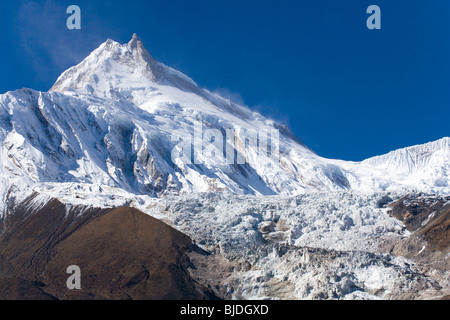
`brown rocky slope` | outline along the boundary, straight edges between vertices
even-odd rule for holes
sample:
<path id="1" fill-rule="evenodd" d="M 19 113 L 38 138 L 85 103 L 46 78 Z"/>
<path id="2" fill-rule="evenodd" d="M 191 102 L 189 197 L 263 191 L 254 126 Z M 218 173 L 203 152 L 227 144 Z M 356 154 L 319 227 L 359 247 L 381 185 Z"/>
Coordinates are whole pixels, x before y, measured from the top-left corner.
<path id="1" fill-rule="evenodd" d="M 36 209 L 31 209 L 32 197 L 29 200 L 9 210 L 9 214 L 0 222 L 0 226 L 3 231 L 0 235 L 0 299 L 163 299 L 177 300 L 186 299 L 212 299 L 216 298 L 211 292 L 190 277 L 188 268 L 195 268 L 186 254 L 195 251 L 200 254 L 204 254 L 188 237 L 165 224 L 133 208 L 123 207 L 112 209 L 89 209 L 81 207 L 68 208 L 55 199 Z M 69 265 L 78 265 L 81 270 L 81 290 L 69 290 L 65 284 L 69 276 L 66 272 Z"/>

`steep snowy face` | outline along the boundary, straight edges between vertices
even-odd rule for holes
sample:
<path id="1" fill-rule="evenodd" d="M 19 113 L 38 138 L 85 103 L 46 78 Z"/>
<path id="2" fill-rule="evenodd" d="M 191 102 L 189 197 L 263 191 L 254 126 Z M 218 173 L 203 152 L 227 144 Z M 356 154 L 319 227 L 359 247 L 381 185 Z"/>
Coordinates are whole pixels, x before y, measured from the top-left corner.
<path id="1" fill-rule="evenodd" d="M 446 137 L 433 142 L 400 149 L 387 153 L 389 154 L 382 155 L 367 159 L 362 163 L 378 167 L 401 174 L 406 174 L 415 173 L 431 166 L 438 167 L 445 166 L 446 170 L 450 164 L 449 162 L 450 152 L 450 137 Z"/>
<path id="2" fill-rule="evenodd" d="M 436 141 L 424 144 L 396 150 L 384 155 L 379 156 L 368 159 L 362 162 L 362 165 L 366 165 L 374 168 L 394 180 L 407 185 L 415 186 L 418 190 L 429 189 L 428 191 L 446 193 L 450 193 L 450 137 L 445 137 Z"/>
<path id="3" fill-rule="evenodd" d="M 134 34 L 132 39 L 129 43 L 122 45 L 110 39 L 109 39 L 93 52 L 84 60 L 80 64 L 69 69 L 60 76 L 50 91 L 54 91 L 63 92 L 72 90 L 82 92 L 89 93 L 99 97 L 120 98 L 122 93 L 126 95 L 131 90 L 144 90 L 149 89 L 156 84 L 169 84 L 186 91 L 200 91 L 194 81 L 179 72 L 168 67 L 152 58 L 146 49 L 138 36 Z"/>

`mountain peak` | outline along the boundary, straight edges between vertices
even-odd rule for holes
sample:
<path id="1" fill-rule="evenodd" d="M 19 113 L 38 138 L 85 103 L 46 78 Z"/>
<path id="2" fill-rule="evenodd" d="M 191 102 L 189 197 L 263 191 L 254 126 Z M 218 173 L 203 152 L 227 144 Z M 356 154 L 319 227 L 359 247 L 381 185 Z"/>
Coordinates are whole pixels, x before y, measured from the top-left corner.
<path id="1" fill-rule="evenodd" d="M 134 33 L 131 40 L 130 40 L 128 44 L 131 48 L 139 46 L 143 46 L 142 40 L 140 38 L 136 33 Z"/>
<path id="2" fill-rule="evenodd" d="M 198 90 L 196 83 L 180 72 L 174 70 L 155 60 L 146 49 L 142 41 L 135 32 L 132 38 L 128 43 L 122 45 L 113 40 L 108 39 L 79 64 L 65 71 L 57 80 L 50 91 L 56 91 L 60 92 L 71 91 L 84 92 L 102 97 L 115 98 L 123 91 L 129 92 L 131 89 L 152 87 L 157 84 L 170 85 L 186 91 Z"/>
<path id="3" fill-rule="evenodd" d="M 136 58 L 142 60 L 142 62 L 148 63 L 150 66 L 155 64 L 157 63 L 149 53 L 146 48 L 145 48 L 143 43 L 139 36 L 135 33 L 134 33 L 131 40 L 129 41 L 127 45 L 132 52 L 135 53 Z"/>

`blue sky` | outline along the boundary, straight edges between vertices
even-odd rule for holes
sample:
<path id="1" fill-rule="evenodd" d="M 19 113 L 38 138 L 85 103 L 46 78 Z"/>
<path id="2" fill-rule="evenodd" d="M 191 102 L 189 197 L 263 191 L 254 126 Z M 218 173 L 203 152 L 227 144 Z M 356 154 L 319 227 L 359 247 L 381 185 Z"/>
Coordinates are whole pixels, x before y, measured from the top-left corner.
<path id="1" fill-rule="evenodd" d="M 201 87 L 224 93 L 269 117 L 286 124 L 307 145 L 321 156 L 357 161 L 398 148 L 427 142 L 450 135 L 450 0 L 421 1 L 377 0 L 280 0 L 276 1 L 224 0 L 175 1 L 171 0 L 63 1 L 17 1 L 0 1 L 0 93 L 25 87 L 47 91 L 64 70 L 80 61 L 109 37 L 124 44 L 136 31 L 154 58 L 192 77 Z M 73 4 L 80 6 L 82 15 L 82 30 L 68 30 L 66 8 Z M 381 8 L 381 30 L 368 30 L 366 8 L 374 3 Z"/>

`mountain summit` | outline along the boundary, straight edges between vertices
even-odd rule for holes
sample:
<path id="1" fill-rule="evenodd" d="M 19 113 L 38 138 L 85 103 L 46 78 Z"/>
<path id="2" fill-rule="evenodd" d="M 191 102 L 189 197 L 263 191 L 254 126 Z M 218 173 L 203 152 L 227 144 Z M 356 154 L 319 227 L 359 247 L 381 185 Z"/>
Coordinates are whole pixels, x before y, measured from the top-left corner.
<path id="1" fill-rule="evenodd" d="M 191 79 L 177 71 L 170 68 L 161 63 L 157 62 L 148 52 L 140 39 L 135 33 L 129 43 L 122 45 L 110 39 L 104 43 L 79 64 L 65 71 L 57 80 L 50 91 L 64 92 L 70 90 L 78 91 L 105 97 L 111 98 L 130 91 L 144 88 L 148 88 L 155 84 L 167 84 L 172 85 L 183 90 L 198 91 L 197 85 Z"/>

